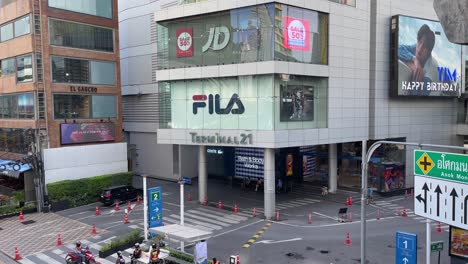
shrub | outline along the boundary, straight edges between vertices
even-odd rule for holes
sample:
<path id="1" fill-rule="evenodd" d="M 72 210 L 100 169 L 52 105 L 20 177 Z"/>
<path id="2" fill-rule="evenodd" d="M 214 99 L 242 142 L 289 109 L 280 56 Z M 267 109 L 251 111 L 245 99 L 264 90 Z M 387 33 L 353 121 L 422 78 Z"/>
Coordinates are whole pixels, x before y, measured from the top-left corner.
<path id="1" fill-rule="evenodd" d="M 15 205 L 9 205 L 1 206 L 0 209 L 0 215 L 14 214 L 28 209 L 32 209 L 36 207 L 34 203 L 30 203 L 32 204 L 28 204 L 23 207 L 19 207 Z"/>
<path id="2" fill-rule="evenodd" d="M 113 240 L 109 243 L 101 247 L 100 251 L 108 251 L 114 249 L 116 249 L 116 251 L 120 250 L 120 247 L 130 244 L 132 244 L 142 240 L 144 238 L 139 234 L 141 234 L 141 230 L 134 230 L 122 236 L 120 236 Z"/>
<path id="3" fill-rule="evenodd" d="M 191 263 L 193 263 L 193 257 L 191 256 L 178 251 L 170 251 L 170 252 L 169 256 L 185 261 Z"/>
<path id="4" fill-rule="evenodd" d="M 74 180 L 67 180 L 48 184 L 47 186 L 49 198 L 51 202 L 69 201 L 70 207 L 74 207 L 96 202 L 98 197 L 102 191 L 103 188 L 119 185 L 131 185 L 133 177 L 133 172 L 127 172 L 123 173 L 119 173 L 115 174 L 98 176 L 89 178 Z"/>

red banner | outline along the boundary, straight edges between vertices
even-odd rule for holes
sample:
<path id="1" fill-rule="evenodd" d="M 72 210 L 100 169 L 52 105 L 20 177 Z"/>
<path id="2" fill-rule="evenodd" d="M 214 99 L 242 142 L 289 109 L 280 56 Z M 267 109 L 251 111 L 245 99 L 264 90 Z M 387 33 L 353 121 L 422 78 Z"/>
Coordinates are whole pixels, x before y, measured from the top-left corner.
<path id="1" fill-rule="evenodd" d="M 185 57 L 192 57 L 193 55 L 193 29 L 191 28 L 182 28 L 184 29 L 179 29 L 176 31 L 177 45 L 177 56 L 178 58 Z"/>
<path id="2" fill-rule="evenodd" d="M 292 17 L 285 16 L 283 21 L 284 29 L 283 27 L 284 46 L 289 49 L 296 50 L 303 50 L 308 51 L 310 48 L 310 25 L 308 20 L 299 19 Z"/>

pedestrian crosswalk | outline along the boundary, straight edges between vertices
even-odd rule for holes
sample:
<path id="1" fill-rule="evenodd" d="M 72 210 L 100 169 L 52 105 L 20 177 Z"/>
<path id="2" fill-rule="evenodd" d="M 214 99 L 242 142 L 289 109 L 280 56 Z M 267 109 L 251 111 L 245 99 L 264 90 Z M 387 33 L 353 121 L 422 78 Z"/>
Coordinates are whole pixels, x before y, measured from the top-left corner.
<path id="1" fill-rule="evenodd" d="M 321 202 L 320 200 L 309 198 L 299 198 L 301 199 L 290 200 L 282 202 L 277 203 L 276 206 L 276 210 L 284 210 L 293 208 L 298 207 L 311 205 L 315 203 Z M 261 214 L 265 212 L 263 208 L 256 208 L 256 212 Z M 249 211 L 252 212 L 252 210 Z"/>

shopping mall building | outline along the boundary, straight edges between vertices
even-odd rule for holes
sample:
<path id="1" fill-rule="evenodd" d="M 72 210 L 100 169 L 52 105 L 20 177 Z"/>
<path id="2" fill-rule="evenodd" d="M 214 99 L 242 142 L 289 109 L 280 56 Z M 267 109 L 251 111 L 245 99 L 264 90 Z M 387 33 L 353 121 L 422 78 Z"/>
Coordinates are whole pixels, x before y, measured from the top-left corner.
<path id="1" fill-rule="evenodd" d="M 180 1 L 158 0 L 143 4 L 121 3 L 120 10 L 123 111 L 123 125 L 127 140 L 133 147 L 133 170 L 158 177 L 178 179 L 180 169 L 182 176 L 198 177 L 200 202 L 208 197 L 207 181 L 212 178 L 263 179 L 265 188 L 265 213 L 268 218 L 274 214 L 275 188 L 280 180 L 287 186 L 309 182 L 328 186 L 331 193 L 341 188 L 360 189 L 362 147 L 379 140 L 427 143 L 462 146 L 468 131 L 465 123 L 464 84 L 464 61 L 461 46 L 448 42 L 432 6 L 432 0 L 405 1 L 401 0 L 378 1 L 372 0 L 334 1 L 322 0 L 232 1 L 218 0 L 196 1 Z M 369 168 L 369 186 L 380 192 L 393 192 L 413 187 L 413 148 L 385 144 L 373 154 Z"/>

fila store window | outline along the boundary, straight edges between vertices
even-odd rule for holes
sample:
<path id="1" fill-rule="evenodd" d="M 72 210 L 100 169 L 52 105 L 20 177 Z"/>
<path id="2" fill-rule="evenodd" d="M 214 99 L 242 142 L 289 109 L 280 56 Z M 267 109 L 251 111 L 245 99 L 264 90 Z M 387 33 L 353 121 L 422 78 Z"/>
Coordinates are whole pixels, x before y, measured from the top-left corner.
<path id="1" fill-rule="evenodd" d="M 277 60 L 316 64 L 328 64 L 328 15 L 320 12 L 275 3 L 271 3 L 226 11 L 167 21 L 159 22 L 157 28 L 157 47 L 158 69 L 170 69 L 188 67 L 218 65 Z"/>
<path id="2" fill-rule="evenodd" d="M 160 107 L 171 111 L 162 111 L 160 120 L 166 120 L 160 127 L 191 129 L 244 129 L 267 130 L 284 129 L 323 128 L 327 126 L 327 92 L 328 82 L 326 78 L 303 76 L 279 75 L 265 75 L 245 76 L 164 82 L 159 84 L 163 92 Z"/>

